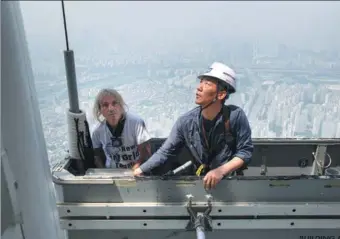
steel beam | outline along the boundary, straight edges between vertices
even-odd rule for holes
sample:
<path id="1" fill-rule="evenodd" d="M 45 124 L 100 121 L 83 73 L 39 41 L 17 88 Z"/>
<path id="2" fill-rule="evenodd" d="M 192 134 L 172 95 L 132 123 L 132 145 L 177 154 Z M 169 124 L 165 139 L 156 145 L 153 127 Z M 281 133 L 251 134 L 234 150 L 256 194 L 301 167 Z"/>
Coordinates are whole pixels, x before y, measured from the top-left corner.
<path id="1" fill-rule="evenodd" d="M 308 229 L 287 229 L 265 230 L 258 229 L 246 230 L 238 229 L 240 230 L 215 230 L 211 232 L 206 232 L 206 238 L 213 239 L 227 238 L 238 239 L 253 239 L 251 238 L 271 239 L 340 239 L 339 230 L 337 229 L 316 229 L 310 228 Z M 109 238 L 130 239 L 138 239 L 142 238 L 153 239 L 195 239 L 196 237 L 194 232 L 182 230 L 149 230 L 142 229 L 138 230 L 69 230 L 68 233 L 69 238 L 76 239 L 80 238 L 83 239 L 105 239 Z"/>
<path id="2" fill-rule="evenodd" d="M 170 204 L 154 203 L 60 203 L 62 204 L 57 204 L 59 216 L 62 217 L 108 217 L 112 216 L 117 217 L 153 217 L 157 216 L 178 217 L 188 216 L 185 203 L 174 203 Z M 296 216 L 340 216 L 340 203 L 267 203 L 238 203 L 230 204 L 214 202 L 213 201 L 210 216 L 238 217 L 241 216 Z M 196 203 L 192 207 L 193 209 L 206 207 L 206 204 L 202 203 Z"/>
<path id="3" fill-rule="evenodd" d="M 208 193 L 212 195 L 215 202 L 227 202 L 231 203 L 246 202 L 260 202 L 277 203 L 277 202 L 288 203 L 340 202 L 340 178 L 324 178 L 308 176 L 300 177 L 245 177 L 226 179 L 221 181 L 216 188 L 207 192 L 202 185 L 202 179 L 195 177 L 185 177 L 181 178 L 164 180 L 159 178 L 145 178 L 134 180 L 124 178 L 111 180 L 93 179 L 91 183 L 82 182 L 69 184 L 62 184 L 63 203 L 74 203 L 78 202 L 87 203 L 147 203 L 151 202 L 164 203 L 182 203 L 187 201 L 186 195 L 191 194 L 195 197 L 194 201 L 206 201 L 205 196 Z"/>
<path id="4" fill-rule="evenodd" d="M 238 219 L 236 220 L 213 220 L 213 230 L 267 230 L 271 230 L 290 229 L 288 230 L 307 229 L 319 230 L 326 229 L 339 229 L 339 232 L 337 236 L 340 236 L 340 219 L 266 219 L 263 220 L 259 219 L 255 219 L 251 220 L 247 219 Z M 156 230 L 185 230 L 188 221 L 184 219 L 170 220 L 92 220 L 76 220 L 60 219 L 62 229 L 71 230 L 137 230 L 141 229 Z"/>

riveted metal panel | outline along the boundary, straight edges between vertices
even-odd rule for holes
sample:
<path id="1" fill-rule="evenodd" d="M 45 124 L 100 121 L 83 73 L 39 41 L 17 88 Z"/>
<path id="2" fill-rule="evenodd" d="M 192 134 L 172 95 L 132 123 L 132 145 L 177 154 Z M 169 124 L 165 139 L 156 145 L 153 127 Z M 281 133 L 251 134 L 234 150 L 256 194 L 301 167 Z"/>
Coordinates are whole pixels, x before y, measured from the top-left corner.
<path id="1" fill-rule="evenodd" d="M 206 232 L 206 238 L 213 239 L 229 238 L 236 239 L 312 239 L 340 239 L 339 229 L 315 229 L 311 228 L 305 229 L 293 229 L 253 229 L 245 230 L 241 229 L 237 230 L 216 230 L 212 232 Z M 127 231 L 123 230 L 69 230 L 69 239 L 105 239 L 109 238 L 122 239 L 139 239 L 143 238 L 152 239 L 196 239 L 196 232 L 188 232 L 184 230 L 131 230 Z"/>
<path id="2" fill-rule="evenodd" d="M 171 204 L 157 203 L 70 203 L 58 204 L 58 210 L 60 217 L 111 217 L 154 217 L 158 216 L 179 217 L 188 216 L 188 213 L 186 209 L 186 204 L 175 203 Z M 243 216 L 252 216 L 256 217 L 265 216 L 291 217 L 302 216 L 340 216 L 340 203 L 281 203 L 235 203 L 231 204 L 223 203 L 212 203 L 212 209 L 210 216 L 238 217 Z M 195 203 L 193 209 L 206 207 L 206 203 Z"/>
<path id="3" fill-rule="evenodd" d="M 64 202 L 85 202 L 107 203 L 136 202 L 160 202 L 164 203 L 183 202 L 187 202 L 186 195 L 191 194 L 194 196 L 196 201 L 205 201 L 205 194 L 210 193 L 217 202 L 340 202 L 340 179 L 315 179 L 311 178 L 299 179 L 291 179 L 287 177 L 276 177 L 271 180 L 252 179 L 240 179 L 222 180 L 216 188 L 207 192 L 203 187 L 202 180 L 188 178 L 175 180 L 147 179 L 138 180 L 122 179 L 116 179 L 110 184 L 67 184 L 63 185 L 63 190 Z"/>

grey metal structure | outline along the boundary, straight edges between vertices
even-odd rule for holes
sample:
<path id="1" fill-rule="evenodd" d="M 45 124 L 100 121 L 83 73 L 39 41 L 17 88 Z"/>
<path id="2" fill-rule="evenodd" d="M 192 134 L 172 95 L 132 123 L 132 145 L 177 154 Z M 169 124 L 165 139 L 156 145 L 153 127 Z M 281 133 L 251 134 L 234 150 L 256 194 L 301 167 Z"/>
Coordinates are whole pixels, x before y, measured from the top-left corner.
<path id="1" fill-rule="evenodd" d="M 251 238 L 314 239 L 319 238 L 340 239 L 340 175 L 326 175 L 323 166 L 333 169 L 333 174 L 340 173 L 340 139 L 307 140 L 289 139 L 254 139 L 255 149 L 252 163 L 242 176 L 236 176 L 223 179 L 215 190 L 206 191 L 203 187 L 201 178 L 194 176 L 148 176 L 137 178 L 131 177 L 131 172 L 112 169 L 88 169 L 84 176 L 75 176 L 68 172 L 71 161 L 67 160 L 53 169 L 53 179 L 57 190 L 58 198 L 57 204 L 62 228 L 68 231 L 68 239 L 140 238 L 196 238 L 195 228 L 200 228 L 202 238 Z M 175 161 L 183 162 L 188 160 L 188 151 L 184 150 Z M 163 139 L 152 139 L 153 152 L 163 143 Z"/>
<path id="2" fill-rule="evenodd" d="M 80 111 L 79 107 L 78 94 L 76 78 L 75 66 L 74 59 L 74 52 L 71 50 L 65 50 L 64 53 L 65 66 L 67 79 L 68 92 L 69 98 L 70 112 L 75 113 L 79 113 Z"/>
<path id="3" fill-rule="evenodd" d="M 1 132 L 1 232 L 1 239 L 64 239 L 63 234 L 60 227 L 56 204 L 55 196 L 41 120 L 29 53 L 27 45 L 22 17 L 20 10 L 20 3 L 16 1 L 1 1 Z"/>

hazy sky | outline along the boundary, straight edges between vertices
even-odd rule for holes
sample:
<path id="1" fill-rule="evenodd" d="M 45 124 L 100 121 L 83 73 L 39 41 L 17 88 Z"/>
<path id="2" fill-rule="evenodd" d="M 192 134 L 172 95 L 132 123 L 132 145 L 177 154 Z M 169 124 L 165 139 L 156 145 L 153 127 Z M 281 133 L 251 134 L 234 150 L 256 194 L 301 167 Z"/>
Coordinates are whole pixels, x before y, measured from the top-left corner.
<path id="1" fill-rule="evenodd" d="M 80 41 L 86 42 L 86 38 L 111 39 L 122 37 L 127 38 L 131 41 L 142 41 L 147 37 L 156 37 L 165 32 L 186 36 L 203 37 L 209 41 L 209 37 L 233 38 L 239 41 L 271 41 L 317 49 L 340 49 L 340 2 L 254 2 L 233 2 L 223 1 L 213 2 L 209 1 L 203 2 L 128 2 L 108 1 L 103 2 L 93 1 L 84 2 L 76 1 L 66 1 L 65 4 L 70 38 L 70 42 L 76 44 Z M 61 2 L 57 1 L 43 2 L 37 1 L 33 2 L 23 1 L 21 2 L 28 37 L 54 41 L 64 41 L 61 7 Z"/>

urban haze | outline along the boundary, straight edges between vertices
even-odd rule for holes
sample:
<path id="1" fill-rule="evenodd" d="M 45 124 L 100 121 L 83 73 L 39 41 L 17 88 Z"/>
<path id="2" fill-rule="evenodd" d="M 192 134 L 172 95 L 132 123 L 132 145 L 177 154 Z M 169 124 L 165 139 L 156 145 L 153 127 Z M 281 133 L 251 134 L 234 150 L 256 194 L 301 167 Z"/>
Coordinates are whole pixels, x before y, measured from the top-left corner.
<path id="1" fill-rule="evenodd" d="M 174 122 L 180 115 L 194 107 L 194 92 L 198 82 L 196 76 L 207 69 L 213 61 L 220 61 L 234 68 L 238 76 L 238 92 L 231 97 L 227 104 L 236 104 L 244 109 L 250 121 L 254 138 L 340 138 L 340 2 L 173 2 L 92 2 L 66 1 L 65 5 L 70 47 L 75 53 L 79 100 L 82 109 L 86 111 L 92 128 L 96 123 L 92 115 L 92 107 L 95 96 L 99 89 L 106 87 L 114 87 L 121 92 L 131 111 L 141 115 L 145 120 L 150 133 L 154 137 L 167 137 Z M 66 48 L 61 7 L 61 1 L 43 2 L 37 1 L 33 2 L 23 1 L 21 4 L 29 50 L 32 62 L 46 141 L 51 166 L 65 157 L 67 148 L 67 136 L 66 113 L 68 106 L 68 98 L 63 53 Z"/>

